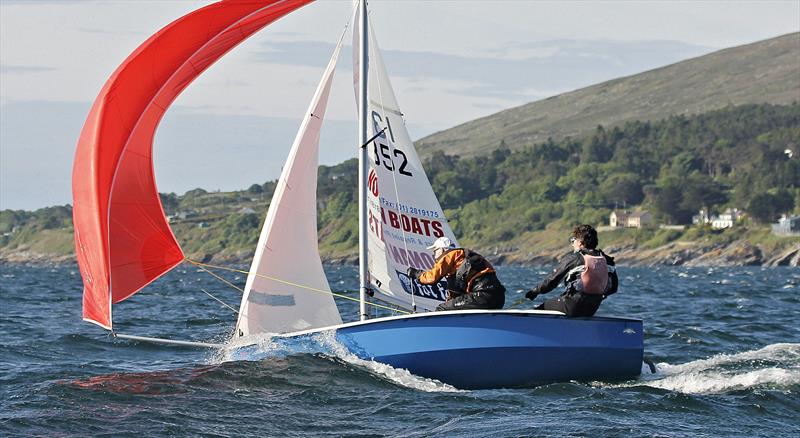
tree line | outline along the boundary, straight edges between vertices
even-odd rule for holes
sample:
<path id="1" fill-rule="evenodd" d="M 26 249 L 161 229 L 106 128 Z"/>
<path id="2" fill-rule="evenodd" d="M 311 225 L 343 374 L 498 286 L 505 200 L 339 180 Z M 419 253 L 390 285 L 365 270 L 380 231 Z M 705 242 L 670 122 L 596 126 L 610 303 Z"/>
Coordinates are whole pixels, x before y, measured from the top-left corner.
<path id="1" fill-rule="evenodd" d="M 435 152 L 424 164 L 425 170 L 457 236 L 475 244 L 493 244 L 512 240 L 524 232 L 541 230 L 551 222 L 604 224 L 612 209 L 638 207 L 651 211 L 660 223 L 685 224 L 703 207 L 715 212 L 731 206 L 745 210 L 753 221 L 764 224 L 774 221 L 781 213 L 800 212 L 800 104 L 786 105 L 744 105 L 691 116 L 674 116 L 658 121 L 638 121 L 611 128 L 598 126 L 591 135 L 581 138 L 550 139 L 512 151 L 501 137 L 496 149 L 485 155 L 467 158 Z M 270 181 L 239 192 L 210 193 L 198 188 L 183 195 L 161 194 L 161 201 L 168 215 L 187 210 L 198 211 L 198 218 L 172 225 L 187 250 L 197 249 L 211 253 L 234 247 L 248 250 L 257 241 L 259 229 L 276 181 Z M 318 167 L 318 223 L 322 251 L 340 254 L 350 253 L 357 244 L 357 164 L 355 158 L 333 166 Z M 0 214 L 0 230 L 3 246 L 16 239 L 8 235 L 12 230 L 25 228 L 27 237 L 39 230 L 71 227 L 71 207 L 50 207 L 32 212 L 4 210 Z M 243 205 L 255 211 L 242 213 Z"/>

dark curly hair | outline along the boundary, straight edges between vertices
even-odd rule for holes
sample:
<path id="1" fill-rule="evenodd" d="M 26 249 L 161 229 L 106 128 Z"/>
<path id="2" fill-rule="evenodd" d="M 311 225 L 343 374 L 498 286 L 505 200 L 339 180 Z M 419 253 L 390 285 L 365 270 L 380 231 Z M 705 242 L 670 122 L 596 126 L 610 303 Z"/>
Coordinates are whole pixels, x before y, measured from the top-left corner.
<path id="1" fill-rule="evenodd" d="M 574 226 L 571 236 L 582 242 L 583 247 L 590 249 L 596 249 L 598 243 L 598 239 L 597 232 L 591 225 L 585 224 Z"/>

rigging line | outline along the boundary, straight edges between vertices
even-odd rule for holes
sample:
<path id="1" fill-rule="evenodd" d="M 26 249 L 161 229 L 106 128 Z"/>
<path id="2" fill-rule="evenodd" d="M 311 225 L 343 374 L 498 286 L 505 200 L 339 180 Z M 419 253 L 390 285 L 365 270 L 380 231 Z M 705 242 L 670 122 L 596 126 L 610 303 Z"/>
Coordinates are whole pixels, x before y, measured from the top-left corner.
<path id="1" fill-rule="evenodd" d="M 396 149 L 393 141 L 386 141 L 391 144 L 392 152 L 390 155 L 390 162 L 392 166 L 392 171 L 391 171 L 398 212 L 403 212 L 400 208 L 401 202 L 396 178 L 397 169 L 394 160 Z M 389 123 L 383 98 L 381 82 L 378 76 L 377 81 L 379 98 L 382 115 L 388 126 L 373 138 L 374 140 L 389 127 Z M 403 245 L 407 263 L 408 261 L 410 266 L 410 257 L 407 244 L 407 239 L 405 229 L 401 225 L 400 229 L 403 240 Z M 414 283 L 415 279 L 411 278 L 412 291 L 411 296 L 411 309 L 416 314 L 416 307 L 414 291 Z M 375 51 L 374 59 L 379 59 L 380 54 L 378 52 L 375 44 L 370 44 L 369 48 L 370 52 Z M 371 17 L 370 18 L 370 28 L 372 28 Z M 385 65 L 383 71 L 385 73 Z M 390 130 L 390 135 L 392 135 Z M 377 147 L 376 152 L 377 155 Z"/>
<path id="2" fill-rule="evenodd" d="M 352 301 L 359 302 L 359 299 L 349 297 L 345 295 L 308 286 L 295 283 L 259 273 L 250 273 L 252 272 L 227 267 L 202 263 L 187 258 L 186 261 L 209 273 L 241 291 L 239 288 L 207 270 L 204 267 L 219 269 L 248 275 L 252 275 L 285 284 L 299 288 L 321 293 L 327 294 L 344 299 Z M 392 311 L 409 314 L 411 312 L 406 312 L 377 304 L 371 303 L 367 304 Z"/>
<path id="3" fill-rule="evenodd" d="M 235 312 L 236 314 L 240 313 L 234 308 L 216 297 L 204 289 L 200 288 L 201 291 L 224 306 Z"/>
<path id="4" fill-rule="evenodd" d="M 414 313 L 409 308 L 397 303 L 383 299 L 379 297 L 373 297 L 377 300 L 387 304 L 388 305 L 393 306 L 393 310 L 403 313 L 409 314 Z M 390 296 L 392 294 L 385 291 L 381 290 L 378 286 L 377 290 L 382 293 L 386 296 Z"/>
<path id="5" fill-rule="evenodd" d="M 186 258 L 185 260 L 191 264 L 195 265 L 195 266 L 211 275 L 224 283 L 234 288 L 240 292 L 240 293 L 244 293 L 244 290 L 233 284 L 222 277 L 203 267 L 205 266 L 214 267 L 209 265 L 205 265 Z"/>
<path id="6" fill-rule="evenodd" d="M 202 263 L 196 262 L 190 259 L 186 258 L 183 260 L 194 265 L 198 268 L 224 283 L 244 294 L 244 290 L 220 276 L 204 267 Z M 201 290 L 211 297 L 232 310 L 238 315 L 247 317 L 247 313 L 241 313 L 232 307 L 223 302 L 201 288 Z M 263 329 L 265 328 L 260 321 L 256 320 L 256 324 Z M 246 273 L 243 271 L 228 269 L 228 270 L 241 273 Z M 238 318 L 236 328 L 238 334 Z M 205 265 L 209 267 L 216 267 L 211 265 Z M 220 269 L 226 269 L 222 267 L 217 267 Z"/>
<path id="7" fill-rule="evenodd" d="M 244 294 L 244 290 L 233 284 L 222 277 L 203 267 L 195 263 L 191 259 L 185 258 L 184 260 L 196 266 L 200 269 L 219 280 L 228 285 L 234 288 L 240 292 L 240 293 Z M 201 287 L 201 290 L 211 297 L 232 310 L 238 315 L 240 314 L 237 310 L 218 299 L 203 289 Z M 264 328 L 260 321 L 256 321 L 259 327 Z M 237 334 L 238 332 L 238 319 L 237 321 Z M 242 315 L 246 317 L 248 315 L 244 314 Z"/>

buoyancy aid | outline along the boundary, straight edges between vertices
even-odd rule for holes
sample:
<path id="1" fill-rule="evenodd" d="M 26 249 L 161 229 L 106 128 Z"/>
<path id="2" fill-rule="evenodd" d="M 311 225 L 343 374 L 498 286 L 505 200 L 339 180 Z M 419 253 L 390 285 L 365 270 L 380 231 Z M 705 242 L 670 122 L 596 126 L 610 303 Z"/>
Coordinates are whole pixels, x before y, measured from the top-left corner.
<path id="1" fill-rule="evenodd" d="M 466 292 L 471 281 L 480 274 L 494 271 L 490 263 L 481 255 L 467 248 L 463 248 L 464 254 L 463 260 L 453 276 L 452 286 L 455 291 L 463 293 Z"/>
<path id="2" fill-rule="evenodd" d="M 587 254 L 583 254 L 584 260 L 584 269 L 581 275 L 582 291 L 587 294 L 600 295 L 604 293 L 607 289 L 609 278 L 609 269 L 605 257 L 601 254 L 597 256 Z"/>
<path id="3" fill-rule="evenodd" d="M 451 248 L 439 256 L 431 269 L 419 274 L 418 281 L 423 284 L 434 284 L 443 278 L 447 279 L 447 288 L 451 295 L 455 296 L 472 292 L 474 288 L 476 280 L 484 278 L 489 274 L 494 274 L 495 270 L 487 260 L 473 251 L 460 248 Z M 489 283 L 483 282 L 481 286 L 485 286 Z"/>
<path id="4" fill-rule="evenodd" d="M 592 255 L 582 251 L 580 253 L 583 258 L 584 263 L 573 268 L 566 275 L 565 282 L 569 287 L 576 291 L 592 295 L 603 295 L 607 290 L 610 283 L 609 277 L 611 272 L 615 270 L 614 266 L 609 266 L 605 258 L 604 254 Z"/>

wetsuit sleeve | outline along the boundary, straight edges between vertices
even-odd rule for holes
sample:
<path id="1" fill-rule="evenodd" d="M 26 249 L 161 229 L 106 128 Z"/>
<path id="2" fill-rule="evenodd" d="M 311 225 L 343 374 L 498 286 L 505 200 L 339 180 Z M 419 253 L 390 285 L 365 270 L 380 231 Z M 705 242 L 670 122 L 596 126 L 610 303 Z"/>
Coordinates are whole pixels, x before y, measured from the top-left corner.
<path id="1" fill-rule="evenodd" d="M 609 267 L 614 267 L 614 271 L 609 273 L 610 286 L 608 290 L 604 294 L 606 297 L 617 292 L 619 283 L 618 277 L 615 265 L 614 258 L 607 255 L 604 252 L 603 254 Z"/>
<path id="2" fill-rule="evenodd" d="M 578 258 L 583 256 L 579 253 L 572 253 L 563 257 L 556 268 L 554 268 L 553 272 L 549 275 L 537 286 L 533 290 L 534 293 L 539 294 L 547 293 L 557 287 L 560 282 L 566 275 L 569 271 L 578 265 Z"/>
<path id="3" fill-rule="evenodd" d="M 438 259 L 431 269 L 420 274 L 418 281 L 423 284 L 434 284 L 441 280 L 445 276 L 455 273 L 458 266 L 457 262 L 459 254 L 464 251 L 458 250 L 454 250 L 448 252 Z"/>

